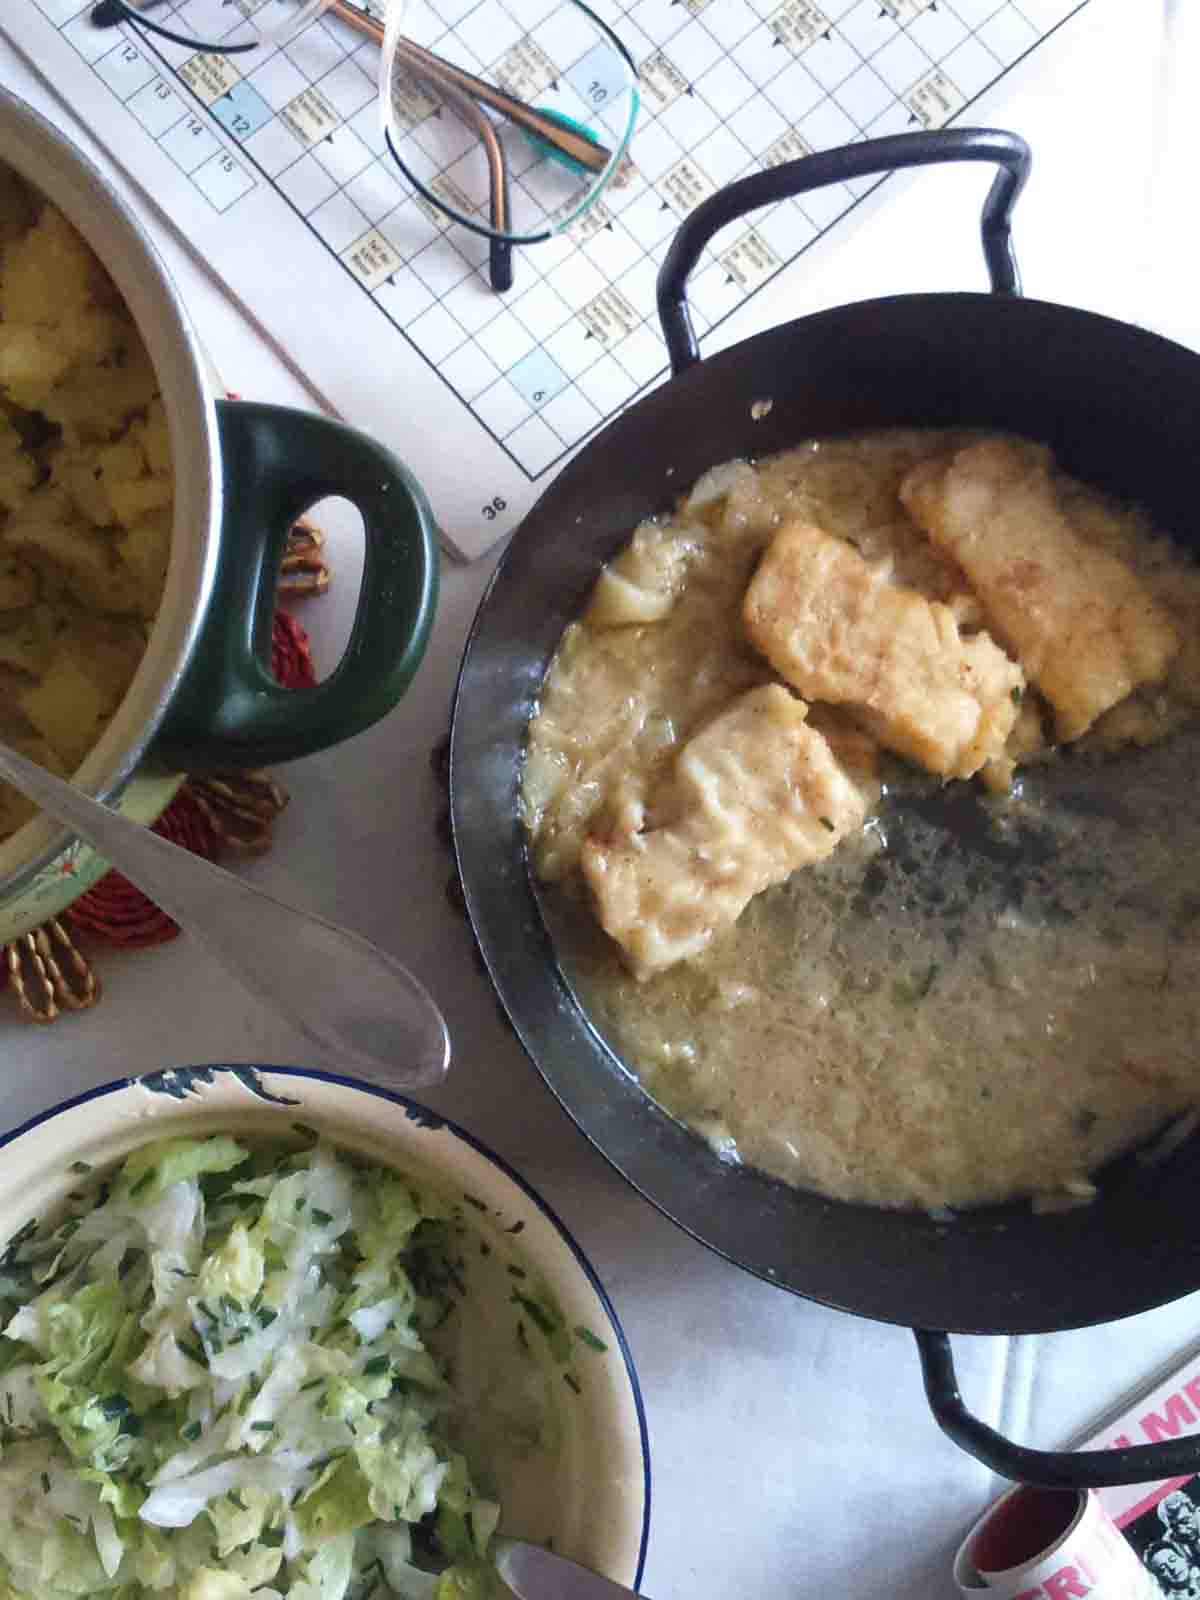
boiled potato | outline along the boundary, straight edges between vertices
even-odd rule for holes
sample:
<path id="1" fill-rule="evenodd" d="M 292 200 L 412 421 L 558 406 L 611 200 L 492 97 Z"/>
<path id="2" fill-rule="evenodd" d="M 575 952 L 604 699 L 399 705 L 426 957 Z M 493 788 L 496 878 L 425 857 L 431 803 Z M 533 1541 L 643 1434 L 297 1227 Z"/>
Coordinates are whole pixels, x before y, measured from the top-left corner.
<path id="1" fill-rule="evenodd" d="M 8 524 L 8 545 L 51 579 L 61 576 L 69 593 L 82 605 L 104 613 L 139 614 L 143 593 L 136 575 L 121 559 L 115 539 L 100 530 L 58 520 L 53 516 L 40 516 L 32 508 Z"/>
<path id="2" fill-rule="evenodd" d="M 15 511 L 25 500 L 41 476 L 38 464 L 31 456 L 18 430 L 7 417 L 0 415 L 0 511 Z"/>
<path id="3" fill-rule="evenodd" d="M 166 418 L 149 354 L 110 279 L 71 223 L 6 168 L 0 167 L 0 692 L 0 735 L 55 772 L 69 773 L 83 760 L 118 707 L 144 653 L 148 625 L 158 610 L 169 557 L 173 499 L 171 455 Z M 26 803 L 0 784 L 0 838 L 30 815 Z"/>
<path id="4" fill-rule="evenodd" d="M 33 729 L 40 734 L 71 770 L 78 766 L 95 743 L 123 697 L 145 647 L 145 634 L 138 625 L 123 619 L 107 619 L 80 612 L 71 617 L 68 613 L 53 656 L 37 681 L 17 693 L 17 704 Z"/>
<path id="5" fill-rule="evenodd" d="M 3 738 L 10 746 L 56 775 L 65 778 L 69 774 L 61 759 L 42 737 L 15 724 L 8 718 L 3 727 Z M 7 784 L 0 784 L 0 837 L 6 836 L 37 815 L 37 807 L 21 793 Z M 6 687 L 0 677 L 0 690 Z"/>
<path id="6" fill-rule="evenodd" d="M 40 583 L 36 569 L 16 555 L 3 552 L 0 556 L 0 613 L 19 611 L 31 606 L 37 601 L 40 591 Z"/>
<path id="7" fill-rule="evenodd" d="M 169 559 L 172 521 L 170 509 L 149 512 L 117 536 L 121 558 L 131 572 L 138 586 L 139 599 L 138 614 L 149 620 L 155 615 L 163 587 Z"/>
<path id="8" fill-rule="evenodd" d="M 15 671 L 32 680 L 39 678 L 48 665 L 54 653 L 56 633 L 53 608 L 46 603 L 25 610 L 9 613 L 0 618 L 0 675 Z"/>

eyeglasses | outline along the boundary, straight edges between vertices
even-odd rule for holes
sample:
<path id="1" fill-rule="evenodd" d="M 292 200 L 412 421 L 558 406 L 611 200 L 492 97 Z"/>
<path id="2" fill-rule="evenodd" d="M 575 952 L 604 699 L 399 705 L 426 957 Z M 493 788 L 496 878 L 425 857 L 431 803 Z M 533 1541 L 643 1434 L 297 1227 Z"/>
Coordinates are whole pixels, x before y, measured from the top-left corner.
<path id="1" fill-rule="evenodd" d="M 181 46 L 213 54 L 234 55 L 289 46 L 322 17 L 372 38 L 380 47 L 379 102 L 386 148 L 411 187 L 439 212 L 490 241 L 491 282 L 501 292 L 512 283 L 511 246 L 539 243 L 564 230 L 586 212 L 621 169 L 639 107 L 636 66 L 619 38 L 583 0 L 385 0 L 368 0 L 371 10 L 350 0 L 140 0 L 100 0 L 91 13 L 94 24 L 107 27 L 123 20 Z M 170 7 L 169 24 L 145 15 Z"/>

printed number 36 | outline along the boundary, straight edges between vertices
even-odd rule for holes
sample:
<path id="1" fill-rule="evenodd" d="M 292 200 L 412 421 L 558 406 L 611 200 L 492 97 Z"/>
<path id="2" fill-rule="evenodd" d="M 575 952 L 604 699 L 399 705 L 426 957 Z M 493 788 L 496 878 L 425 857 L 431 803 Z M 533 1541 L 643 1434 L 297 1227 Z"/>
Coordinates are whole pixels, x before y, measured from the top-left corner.
<path id="1" fill-rule="evenodd" d="M 487 520 L 493 520 L 506 509 L 507 502 L 504 498 L 497 496 L 481 508 L 483 517 Z"/>

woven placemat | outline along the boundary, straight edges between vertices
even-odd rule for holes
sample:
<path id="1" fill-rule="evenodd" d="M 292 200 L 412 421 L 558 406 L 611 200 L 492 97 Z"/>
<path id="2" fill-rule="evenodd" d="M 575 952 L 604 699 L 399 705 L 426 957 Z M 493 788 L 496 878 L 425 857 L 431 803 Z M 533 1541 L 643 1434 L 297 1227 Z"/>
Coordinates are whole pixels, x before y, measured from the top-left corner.
<path id="1" fill-rule="evenodd" d="M 91 958 L 80 947 L 75 937 L 132 950 L 159 944 L 178 936 L 179 926 L 117 870 L 112 870 L 55 919 L 3 946 L 4 964 L 0 977 L 25 1019 L 40 1024 L 52 1023 L 65 1013 L 85 1010 L 97 1005 L 103 991 Z M 270 849 L 274 821 L 289 802 L 286 790 L 265 772 L 246 771 L 187 778 L 152 830 L 210 861 L 229 855 L 258 855 Z M 277 589 L 279 603 L 324 594 L 331 582 L 320 530 L 303 519 L 291 529 Z M 274 677 L 284 687 L 311 686 L 317 681 L 305 628 L 280 604 L 273 622 L 271 664 Z"/>

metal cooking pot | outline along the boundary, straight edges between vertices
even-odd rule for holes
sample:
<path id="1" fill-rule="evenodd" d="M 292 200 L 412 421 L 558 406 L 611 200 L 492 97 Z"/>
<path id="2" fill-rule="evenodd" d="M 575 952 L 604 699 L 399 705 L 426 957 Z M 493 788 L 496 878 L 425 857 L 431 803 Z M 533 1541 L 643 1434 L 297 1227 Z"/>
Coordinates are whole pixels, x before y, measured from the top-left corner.
<path id="1" fill-rule="evenodd" d="M 947 1221 L 828 1200 L 719 1159 L 702 1139 L 652 1101 L 599 1038 L 558 968 L 529 876 L 515 802 L 527 723 L 552 652 L 601 568 L 644 516 L 661 512 L 712 464 L 780 450 L 810 436 L 889 426 L 979 425 L 1044 439 L 1067 472 L 1146 507 L 1161 526 L 1195 543 L 1196 414 L 1200 407 L 1200 357 L 1145 331 L 1078 310 L 1019 298 L 1008 216 L 1028 170 L 1028 149 L 1016 136 L 979 129 L 892 137 L 822 154 L 740 181 L 700 206 L 682 226 L 659 277 L 659 301 L 675 376 L 608 426 L 558 477 L 518 529 L 483 600 L 461 665 L 451 747 L 452 823 L 468 908 L 494 983 L 525 1048 L 580 1129 L 636 1188 L 696 1238 L 747 1270 L 796 1293 L 865 1316 L 915 1327 L 931 1404 L 941 1425 L 970 1451 L 1006 1476 L 1054 1486 L 1133 1482 L 1192 1473 L 1200 1466 L 1200 1439 L 1071 1456 L 1026 1449 L 1006 1441 L 968 1413 L 958 1395 L 947 1332 L 1019 1333 L 1073 1328 L 1137 1313 L 1200 1287 L 1200 1164 L 1194 1139 L 1153 1169 L 1126 1158 L 1105 1171 L 1095 1203 L 1073 1211 L 1037 1216 L 1025 1202 L 976 1210 Z M 1001 167 L 983 210 L 984 245 L 994 293 L 904 296 L 867 302 L 800 319 L 699 362 L 686 313 L 685 278 L 713 233 L 756 206 L 820 186 L 897 168 L 953 160 L 988 161 Z"/>
<path id="2" fill-rule="evenodd" d="M 205 363 L 181 300 L 146 232 L 100 173 L 70 142 L 20 100 L 0 90 L 0 158 L 55 203 L 87 240 L 117 285 L 139 328 L 158 376 L 169 423 L 175 488 L 172 546 L 164 593 L 146 651 L 125 698 L 74 779 L 94 796 L 113 800 L 136 821 L 152 822 L 168 804 L 186 771 L 245 768 L 290 759 L 330 746 L 369 726 L 396 704 L 417 669 L 429 632 L 437 594 L 435 523 L 421 487 L 395 458 L 363 434 L 314 415 L 285 408 L 214 400 Z M 269 672 L 270 631 L 279 563 L 290 524 L 316 501 L 331 494 L 347 497 L 363 514 L 366 548 L 362 589 L 349 643 L 335 672 L 313 689 L 283 690 Z M 0 844 L 0 943 L 54 916 L 108 869 L 90 847 L 39 818 Z"/>

